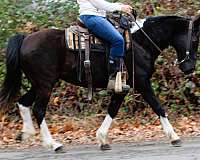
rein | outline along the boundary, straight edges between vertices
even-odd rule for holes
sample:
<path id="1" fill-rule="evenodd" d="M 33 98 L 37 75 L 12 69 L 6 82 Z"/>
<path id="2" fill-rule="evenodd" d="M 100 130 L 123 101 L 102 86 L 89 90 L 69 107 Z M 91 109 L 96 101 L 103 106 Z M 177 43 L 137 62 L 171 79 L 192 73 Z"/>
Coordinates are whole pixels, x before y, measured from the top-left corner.
<path id="1" fill-rule="evenodd" d="M 162 49 L 161 51 L 160 46 L 159 48 L 157 44 L 156 46 L 156 44 L 147 34 L 140 26 L 137 22 L 135 18 L 132 14 L 129 14 L 131 18 L 133 21 L 143 33 L 148 39 L 157 49 L 158 51 L 162 53 Z"/>
<path id="2" fill-rule="evenodd" d="M 129 15 L 132 20 L 138 27 L 148 39 L 157 49 L 161 54 L 162 52 L 162 51 L 156 44 L 146 33 L 140 26 L 136 21 L 135 16 L 134 18 L 133 14 L 129 14 Z M 134 55 L 133 42 L 131 39 L 131 43 L 132 55 L 132 80 L 133 92 L 135 88 L 135 77 L 134 79 L 135 73 L 135 69 L 134 62 L 135 60 Z"/>

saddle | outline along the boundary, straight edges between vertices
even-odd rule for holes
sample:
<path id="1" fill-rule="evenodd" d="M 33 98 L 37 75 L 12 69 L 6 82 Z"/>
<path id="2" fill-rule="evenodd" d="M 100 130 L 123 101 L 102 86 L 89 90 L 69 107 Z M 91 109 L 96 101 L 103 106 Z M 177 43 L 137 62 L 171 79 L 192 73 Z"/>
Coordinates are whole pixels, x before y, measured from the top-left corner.
<path id="1" fill-rule="evenodd" d="M 94 49 L 102 51 L 104 50 L 105 52 L 105 48 L 103 47 L 106 42 L 105 42 L 91 33 L 80 19 L 78 19 L 76 23 L 70 26 L 69 28 L 65 29 L 66 44 L 67 48 L 74 50 L 85 49 L 86 45 L 85 44 L 85 38 L 88 34 L 89 36 L 89 38 L 91 47 L 94 47 L 91 49 Z M 119 27 L 119 22 L 110 18 L 107 19 L 116 27 L 116 29 L 123 35 L 125 42 L 125 49 L 130 49 L 131 45 L 131 38 L 129 32 L 129 28 Z M 94 46 L 100 46 L 96 48 Z M 122 23 L 121 24 L 122 26 Z"/>
<path id="2" fill-rule="evenodd" d="M 90 51 L 93 49 L 104 52 L 107 50 L 108 52 L 110 49 L 104 47 L 105 42 L 104 42 L 100 39 L 91 33 L 89 31 L 85 26 L 83 22 L 79 19 L 78 19 L 76 23 L 70 26 L 69 28 L 65 29 L 65 33 L 66 43 L 67 48 L 77 51 L 78 51 L 78 58 L 79 64 L 77 68 L 78 80 L 81 81 L 81 70 L 82 72 L 81 63 L 82 51 L 85 51 L 85 58 L 84 63 L 86 79 L 88 83 L 88 99 L 91 100 L 92 98 L 92 77 L 90 65 Z M 132 39 L 130 32 L 131 24 L 129 19 L 118 12 L 114 12 L 111 16 L 111 17 L 108 16 L 107 18 L 114 27 L 123 35 L 125 42 L 125 50 L 130 49 L 132 46 Z M 96 48 L 91 46 L 101 46 Z"/>

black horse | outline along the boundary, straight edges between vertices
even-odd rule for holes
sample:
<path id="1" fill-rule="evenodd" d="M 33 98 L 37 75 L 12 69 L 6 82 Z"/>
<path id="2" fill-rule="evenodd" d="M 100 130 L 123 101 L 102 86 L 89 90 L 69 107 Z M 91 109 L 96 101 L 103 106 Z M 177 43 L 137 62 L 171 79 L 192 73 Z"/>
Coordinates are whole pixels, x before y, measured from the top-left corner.
<path id="1" fill-rule="evenodd" d="M 29 107 L 33 105 L 33 113 L 36 118 L 41 131 L 42 138 L 44 145 L 52 147 L 56 151 L 60 151 L 63 146 L 53 140 L 44 119 L 47 105 L 54 85 L 60 78 L 70 83 L 81 86 L 88 86 L 84 76 L 81 83 L 78 80 L 76 70 L 77 62 L 75 52 L 66 48 L 65 35 L 64 30 L 48 29 L 33 33 L 27 36 L 19 34 L 10 38 L 7 49 L 6 58 L 6 62 L 7 72 L 0 96 L 1 108 L 4 109 L 6 105 L 14 100 L 21 86 L 21 81 L 22 71 L 30 82 L 32 86 L 30 90 L 18 100 L 21 115 L 23 119 L 23 129 L 18 139 L 25 139 L 36 133 L 32 123 Z M 195 69 L 200 31 L 200 17 L 196 17 L 192 22 L 191 19 L 175 16 L 162 16 L 160 17 L 153 17 L 146 20 L 142 28 L 158 46 L 162 50 L 170 46 L 174 47 L 176 51 L 180 69 L 186 74 L 192 73 Z M 140 93 L 156 114 L 160 117 L 161 123 L 166 134 L 170 138 L 173 145 L 180 145 L 180 139 L 174 131 L 166 116 L 165 112 L 155 95 L 151 85 L 150 79 L 154 71 L 154 64 L 160 52 L 146 37 L 141 30 L 132 34 L 134 46 L 135 89 Z M 114 93 L 111 98 L 111 101 L 108 108 L 108 114 L 97 132 L 97 138 L 102 149 L 110 149 L 106 139 L 108 130 L 113 119 L 117 114 L 120 107 L 127 93 L 119 94 Z M 91 61 L 92 76 L 94 88 L 106 88 L 108 80 L 108 74 L 106 62 L 106 55 L 99 52 L 92 52 L 90 57 Z M 125 61 L 129 75 L 128 84 L 132 86 L 132 63 L 132 51 L 127 49 Z M 192 28 L 188 26 L 192 23 Z M 188 52 L 186 53 L 187 48 Z"/>

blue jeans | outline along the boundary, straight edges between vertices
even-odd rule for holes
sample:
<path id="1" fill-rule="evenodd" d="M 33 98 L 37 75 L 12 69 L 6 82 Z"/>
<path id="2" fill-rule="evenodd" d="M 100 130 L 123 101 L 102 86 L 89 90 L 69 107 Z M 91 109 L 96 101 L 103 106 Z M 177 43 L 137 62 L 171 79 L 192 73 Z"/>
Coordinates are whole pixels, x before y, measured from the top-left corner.
<path id="1" fill-rule="evenodd" d="M 88 15 L 81 15 L 80 18 L 83 22 L 85 26 L 89 29 L 90 32 L 102 39 L 110 43 L 111 45 L 110 54 L 110 58 L 119 57 L 124 57 L 124 41 L 123 37 L 115 28 L 106 18 L 100 16 Z"/>

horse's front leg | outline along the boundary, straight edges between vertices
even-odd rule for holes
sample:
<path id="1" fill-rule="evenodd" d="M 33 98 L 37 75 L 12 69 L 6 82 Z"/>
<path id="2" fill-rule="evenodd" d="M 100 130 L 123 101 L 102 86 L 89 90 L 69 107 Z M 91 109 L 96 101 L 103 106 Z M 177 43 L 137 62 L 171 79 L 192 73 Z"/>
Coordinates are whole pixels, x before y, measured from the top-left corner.
<path id="1" fill-rule="evenodd" d="M 100 146 L 101 150 L 107 150 L 111 149 L 111 148 L 108 142 L 107 141 L 107 134 L 114 117 L 116 116 L 121 105 L 127 93 L 123 94 L 113 94 L 111 98 L 111 103 L 109 105 L 108 109 L 108 113 L 105 118 L 99 129 L 98 129 L 96 134 L 97 140 Z"/>
<path id="2" fill-rule="evenodd" d="M 136 88 L 142 95 L 144 99 L 150 106 L 157 115 L 159 116 L 160 120 L 161 123 L 165 133 L 170 139 L 171 140 L 171 144 L 175 146 L 179 146 L 181 145 L 181 141 L 179 137 L 175 132 L 172 126 L 168 120 L 168 119 L 165 112 L 160 103 L 158 99 L 157 99 L 151 86 L 150 80 L 148 78 L 140 76 L 140 77 L 137 82 L 137 86 Z"/>

